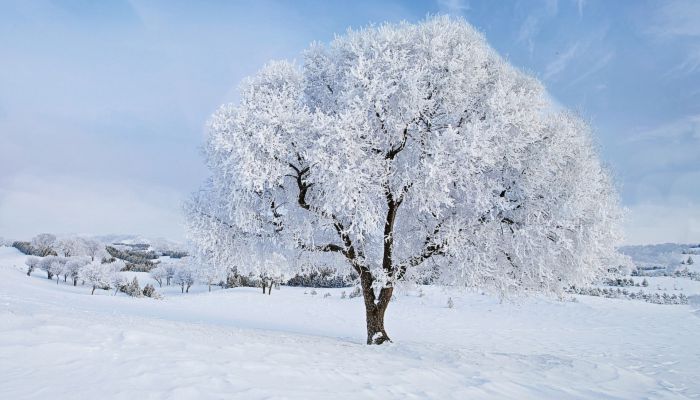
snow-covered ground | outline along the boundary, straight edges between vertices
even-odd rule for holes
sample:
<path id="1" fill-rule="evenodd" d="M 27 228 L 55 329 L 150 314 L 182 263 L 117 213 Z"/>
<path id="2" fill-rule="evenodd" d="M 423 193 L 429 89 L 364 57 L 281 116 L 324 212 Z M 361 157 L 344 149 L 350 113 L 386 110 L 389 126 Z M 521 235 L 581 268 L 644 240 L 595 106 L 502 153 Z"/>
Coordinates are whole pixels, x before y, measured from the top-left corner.
<path id="1" fill-rule="evenodd" d="M 311 289 L 284 287 L 268 296 L 253 288 L 207 291 L 205 286 L 195 286 L 188 295 L 178 295 L 179 288 L 166 288 L 164 300 L 138 299 L 98 291 L 91 297 L 89 288 L 48 281 L 40 271 L 27 278 L 23 265 L 25 257 L 12 248 L 0 247 L 0 399 L 197 399 L 218 398 L 265 399 L 363 398 L 440 399 L 669 399 L 700 398 L 700 319 L 694 305 L 658 305 L 635 301 L 578 296 L 578 303 L 531 298 L 512 304 L 478 294 L 448 293 L 426 287 L 422 298 L 414 291 L 400 294 L 387 311 L 387 329 L 395 343 L 381 346 L 364 346 L 364 319 L 361 299 L 340 299 L 341 289 L 316 289 L 317 295 L 304 294 Z M 652 290 L 657 284 L 672 287 L 672 278 L 648 278 Z M 685 295 L 700 294 L 700 286 L 683 281 Z M 446 308 L 448 295 L 454 299 L 455 309 Z M 136 273 L 143 284 L 147 276 Z"/>

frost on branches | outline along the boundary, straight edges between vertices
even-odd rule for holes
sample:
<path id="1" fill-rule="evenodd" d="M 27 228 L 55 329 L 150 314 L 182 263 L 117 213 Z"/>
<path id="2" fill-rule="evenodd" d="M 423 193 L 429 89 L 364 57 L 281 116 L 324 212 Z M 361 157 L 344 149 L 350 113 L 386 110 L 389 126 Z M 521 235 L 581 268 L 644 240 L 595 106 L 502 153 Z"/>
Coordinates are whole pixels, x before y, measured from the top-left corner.
<path id="1" fill-rule="evenodd" d="M 314 44 L 305 52 L 303 65 L 274 61 L 243 83 L 240 104 L 223 105 L 212 117 L 205 152 L 211 178 L 187 206 L 189 236 L 209 262 L 235 266 L 243 273 L 268 269 L 292 269 L 315 260 L 353 269 L 360 277 L 367 319 L 367 342 L 379 344 L 390 339 L 384 328 L 384 315 L 396 283 L 430 278 L 434 283 L 462 287 L 488 287 L 504 295 L 537 292 L 559 293 L 566 287 L 588 281 L 615 261 L 620 212 L 611 180 L 599 162 L 587 125 L 571 113 L 555 109 L 541 83 L 507 64 L 490 48 L 482 36 L 464 21 L 438 16 L 419 24 L 390 24 L 349 32 L 326 46 Z"/>

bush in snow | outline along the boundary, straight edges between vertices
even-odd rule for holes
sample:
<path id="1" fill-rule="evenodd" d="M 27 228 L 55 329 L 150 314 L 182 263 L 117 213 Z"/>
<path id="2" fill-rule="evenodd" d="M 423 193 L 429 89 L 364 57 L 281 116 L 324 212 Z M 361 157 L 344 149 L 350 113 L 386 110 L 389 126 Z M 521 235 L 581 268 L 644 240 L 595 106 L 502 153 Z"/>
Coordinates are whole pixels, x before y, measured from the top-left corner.
<path id="1" fill-rule="evenodd" d="M 161 299 L 162 297 L 159 293 L 158 294 L 152 284 L 146 284 L 143 289 L 142 294 L 145 297 L 153 298 L 157 299 Z"/>
<path id="2" fill-rule="evenodd" d="M 634 300 L 639 300 L 656 304 L 688 304 L 688 298 L 684 294 L 676 295 L 677 294 L 669 295 L 666 293 L 661 294 L 657 293 L 646 293 L 641 290 L 637 292 L 631 292 L 626 289 L 622 290 L 620 288 L 614 289 L 590 287 L 592 288 L 580 288 L 573 286 L 567 291 L 570 293 L 597 297 L 614 298 L 620 298 Z"/>
<path id="3" fill-rule="evenodd" d="M 310 267 L 302 268 L 302 271 L 291 278 L 287 282 L 287 286 L 297 286 L 323 288 L 336 288 L 349 286 L 349 282 L 354 281 L 357 277 L 356 275 L 350 276 L 342 276 L 336 269 L 328 267 L 322 267 L 316 268 Z"/>
<path id="4" fill-rule="evenodd" d="M 328 298 L 332 296 L 331 293 L 327 292 L 324 294 L 324 298 Z"/>
<path id="5" fill-rule="evenodd" d="M 120 291 L 132 297 L 142 297 L 143 295 L 142 291 L 139 284 L 137 277 L 134 277 L 132 281 L 129 283 L 122 284 L 120 287 Z"/>
<path id="6" fill-rule="evenodd" d="M 447 303 L 447 307 L 450 308 L 450 309 L 454 307 L 454 303 L 452 298 L 450 297 L 448 297 Z"/>
<path id="7" fill-rule="evenodd" d="M 342 291 L 341 294 L 341 299 L 346 299 L 347 297 L 346 291 Z"/>
<path id="8" fill-rule="evenodd" d="M 354 287 L 352 292 L 349 294 L 349 298 L 354 298 L 362 296 L 362 292 L 360 288 L 357 286 L 355 287 Z"/>

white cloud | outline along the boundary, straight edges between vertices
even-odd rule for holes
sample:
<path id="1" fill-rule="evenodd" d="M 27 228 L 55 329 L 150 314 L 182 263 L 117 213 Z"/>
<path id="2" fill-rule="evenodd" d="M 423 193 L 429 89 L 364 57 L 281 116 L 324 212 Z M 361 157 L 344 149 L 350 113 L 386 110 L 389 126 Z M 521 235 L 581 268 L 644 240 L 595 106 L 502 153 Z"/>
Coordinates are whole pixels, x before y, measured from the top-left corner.
<path id="1" fill-rule="evenodd" d="M 517 41 L 520 43 L 526 43 L 531 57 L 532 57 L 534 50 L 534 42 L 541 28 L 541 25 L 544 20 L 555 17 L 558 13 L 558 0 L 544 0 L 544 7 L 533 7 L 533 11 L 527 16 L 521 25 L 518 34 Z"/>
<path id="2" fill-rule="evenodd" d="M 580 18 L 581 17 L 583 16 L 583 10 L 585 6 L 586 2 L 586 0 L 576 0 L 577 7 Z"/>
<path id="3" fill-rule="evenodd" d="M 440 9 L 449 13 L 456 14 L 460 14 L 466 12 L 470 10 L 470 6 L 468 0 L 438 0 L 437 2 Z"/>
<path id="4" fill-rule="evenodd" d="M 627 142 L 635 142 L 659 139 L 663 139 L 671 141 L 679 141 L 683 140 L 700 141 L 700 114 L 696 115 L 689 115 L 662 125 L 652 129 L 645 130 L 628 138 Z"/>

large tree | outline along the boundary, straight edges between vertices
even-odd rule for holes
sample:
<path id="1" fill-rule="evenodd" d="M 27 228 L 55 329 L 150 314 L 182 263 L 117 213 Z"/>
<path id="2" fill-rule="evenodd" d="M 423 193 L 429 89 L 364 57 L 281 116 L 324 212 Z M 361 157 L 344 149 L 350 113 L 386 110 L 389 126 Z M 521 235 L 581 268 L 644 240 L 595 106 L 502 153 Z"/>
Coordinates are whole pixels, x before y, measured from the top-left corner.
<path id="1" fill-rule="evenodd" d="M 212 116 L 205 153 L 212 177 L 187 206 L 190 238 L 215 262 L 236 263 L 239 270 L 262 268 L 269 257 L 283 255 L 291 267 L 299 257 L 321 257 L 352 268 L 359 276 L 365 304 L 368 344 L 389 341 L 383 319 L 397 282 L 421 279 L 452 286 L 493 288 L 502 294 L 561 291 L 565 286 L 589 281 L 615 258 L 620 213 L 611 181 L 597 158 L 587 125 L 574 115 L 555 106 L 539 82 L 507 64 L 470 25 L 461 20 L 437 16 L 419 24 L 389 24 L 348 32 L 327 46 L 314 44 L 305 52 L 303 64 L 272 62 L 243 83 L 239 103 L 224 105 Z"/>

